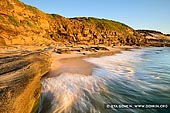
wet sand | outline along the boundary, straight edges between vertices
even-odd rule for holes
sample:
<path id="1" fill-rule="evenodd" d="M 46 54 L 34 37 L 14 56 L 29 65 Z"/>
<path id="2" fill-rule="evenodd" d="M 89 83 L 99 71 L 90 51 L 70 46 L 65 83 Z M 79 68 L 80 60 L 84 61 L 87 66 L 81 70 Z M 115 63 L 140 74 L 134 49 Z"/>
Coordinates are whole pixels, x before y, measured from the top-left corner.
<path id="1" fill-rule="evenodd" d="M 69 73 L 85 75 L 87 76 L 92 74 L 90 73 L 92 73 L 94 68 L 97 67 L 97 66 L 84 60 L 83 59 L 83 58 L 92 57 L 96 57 L 112 55 L 118 53 L 122 52 L 120 48 L 112 48 L 111 51 L 105 51 L 93 52 L 89 52 L 85 54 L 87 55 L 77 54 L 58 54 L 53 52 L 52 54 L 52 58 L 51 71 L 49 73 L 49 77 L 58 76 L 62 73 Z"/>
<path id="2" fill-rule="evenodd" d="M 51 71 L 49 73 L 50 78 L 52 76 L 57 76 L 61 74 L 62 73 L 69 73 L 87 75 L 91 75 L 92 71 L 95 66 L 95 65 L 92 64 L 87 62 L 81 58 L 83 57 L 82 55 L 72 54 L 64 54 L 60 55 L 55 53 L 52 54 L 53 60 L 51 66 Z"/>

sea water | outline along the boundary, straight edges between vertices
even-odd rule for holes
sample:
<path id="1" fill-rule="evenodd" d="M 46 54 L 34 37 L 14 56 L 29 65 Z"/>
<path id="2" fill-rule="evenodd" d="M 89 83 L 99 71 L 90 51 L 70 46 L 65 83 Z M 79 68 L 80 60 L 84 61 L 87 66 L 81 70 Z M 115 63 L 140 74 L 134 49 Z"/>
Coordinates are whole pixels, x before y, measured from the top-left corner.
<path id="1" fill-rule="evenodd" d="M 91 58 L 83 59 L 89 62 L 95 64 L 97 67 L 93 69 L 92 75 L 88 76 L 77 74 L 67 73 L 63 73 L 59 76 L 50 78 L 43 79 L 42 82 L 43 90 L 42 88 L 41 100 L 40 104 L 39 113 L 170 113 L 170 48 L 158 48 L 154 47 L 152 48 L 133 49 L 130 51 L 122 51 L 122 53 L 111 56 L 107 56 L 98 58 Z M 140 105 L 138 106 L 135 108 L 136 105 Z"/>

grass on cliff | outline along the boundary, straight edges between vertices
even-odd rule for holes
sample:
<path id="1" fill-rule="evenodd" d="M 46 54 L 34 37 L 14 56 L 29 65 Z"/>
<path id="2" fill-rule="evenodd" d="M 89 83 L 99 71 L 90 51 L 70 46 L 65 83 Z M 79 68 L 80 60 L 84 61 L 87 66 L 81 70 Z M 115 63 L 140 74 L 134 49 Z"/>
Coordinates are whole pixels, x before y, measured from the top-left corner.
<path id="1" fill-rule="evenodd" d="M 77 19 L 81 21 L 82 20 L 86 20 L 88 23 L 96 25 L 96 29 L 101 30 L 111 30 L 116 31 L 120 33 L 130 33 L 126 30 L 128 29 L 132 29 L 131 30 L 133 29 L 128 26 L 122 23 L 110 20 L 104 19 L 100 19 L 92 17 L 87 17 L 89 18 L 85 17 L 81 17 Z"/>
<path id="2" fill-rule="evenodd" d="M 14 18 L 16 17 L 8 15 L 9 18 L 11 22 L 14 26 L 19 26 L 21 24 L 17 21 L 18 20 Z"/>
<path id="3" fill-rule="evenodd" d="M 51 14 L 52 17 L 57 18 L 64 18 L 60 15 L 56 14 Z"/>
<path id="4" fill-rule="evenodd" d="M 148 34 L 150 33 L 154 33 L 157 34 L 155 33 L 160 34 L 164 34 L 162 32 L 153 30 L 136 30 L 137 32 L 142 33 Z"/>
<path id="5" fill-rule="evenodd" d="M 36 8 L 29 5 L 26 5 L 26 8 L 30 11 L 36 14 L 38 13 L 38 9 L 36 9 Z"/>
<path id="6" fill-rule="evenodd" d="M 33 27 L 34 26 L 31 22 L 27 20 L 23 20 L 22 22 L 25 26 L 26 25 L 30 27 Z"/>

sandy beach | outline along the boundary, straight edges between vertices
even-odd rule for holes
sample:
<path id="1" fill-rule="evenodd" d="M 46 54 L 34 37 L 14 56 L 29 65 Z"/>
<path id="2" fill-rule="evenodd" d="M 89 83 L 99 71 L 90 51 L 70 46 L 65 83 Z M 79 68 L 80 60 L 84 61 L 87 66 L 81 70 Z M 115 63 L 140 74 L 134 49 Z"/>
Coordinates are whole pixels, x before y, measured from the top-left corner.
<path id="1" fill-rule="evenodd" d="M 28 112 L 28 109 L 24 109 L 26 105 L 28 107 L 30 112 L 33 109 L 37 110 L 38 109 L 38 105 L 37 103 L 40 96 L 41 89 L 41 85 L 40 81 L 42 78 L 42 76 L 47 77 L 51 77 L 58 76 L 63 73 L 72 73 L 72 75 L 77 74 L 84 76 L 88 76 L 92 75 L 93 70 L 97 66 L 84 60 L 84 58 L 93 57 L 109 56 L 117 53 L 121 53 L 122 48 L 117 47 L 113 48 L 107 48 L 110 50 L 98 50 L 96 49 L 93 51 L 88 50 L 84 49 L 85 50 L 80 52 L 76 51 L 71 51 L 71 54 L 60 54 L 56 52 L 53 48 L 48 49 L 48 47 L 30 46 L 21 46 L 17 46 L 5 47 L 1 47 L 0 50 L 1 51 L 0 58 L 0 66 L 1 70 L 0 75 L 1 73 L 0 88 L 1 92 L 0 95 L 2 102 L 0 102 L 1 107 L 0 112 L 4 113 L 3 112 L 7 110 L 10 112 L 15 110 L 13 109 L 16 108 L 15 112 L 17 113 L 23 110 L 23 111 L 27 110 Z M 24 103 L 23 106 L 20 105 L 21 101 Z M 5 104 L 1 103 L 5 101 Z M 34 105 L 37 108 L 33 108 Z M 32 93 L 30 95 L 30 92 L 34 92 Z"/>
<path id="2" fill-rule="evenodd" d="M 109 51 L 105 51 L 91 52 L 86 52 L 86 54 L 85 55 L 73 53 L 71 54 L 59 54 L 52 52 L 52 58 L 51 71 L 50 71 L 48 76 L 50 77 L 55 76 L 57 76 L 61 74 L 62 73 L 71 73 L 76 74 L 74 73 L 85 75 L 91 75 L 91 74 L 93 70 L 96 66 L 95 65 L 84 60 L 82 59 L 84 58 L 93 57 L 97 57 L 113 55 L 113 54 L 120 53 L 122 49 L 118 47 L 114 48 L 109 48 Z"/>

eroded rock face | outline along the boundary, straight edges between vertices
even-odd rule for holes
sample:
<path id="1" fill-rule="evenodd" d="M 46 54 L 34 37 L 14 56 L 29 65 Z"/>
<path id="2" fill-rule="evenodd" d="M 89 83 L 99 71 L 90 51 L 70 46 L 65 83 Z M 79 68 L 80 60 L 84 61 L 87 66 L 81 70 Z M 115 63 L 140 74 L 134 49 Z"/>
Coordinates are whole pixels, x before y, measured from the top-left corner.
<path id="1" fill-rule="evenodd" d="M 143 35 L 132 28 L 122 23 L 110 20 L 94 18 L 92 17 L 88 17 L 66 18 L 62 16 L 55 14 L 47 14 L 43 12 L 32 6 L 26 5 L 18 0 L 0 0 L 0 34 L 4 39 L 7 45 L 16 44 L 43 44 L 49 44 L 57 42 L 61 42 L 65 44 L 70 44 L 75 45 L 73 44 L 95 45 L 118 46 L 122 45 L 137 46 L 153 46 L 154 43 L 147 38 L 146 35 Z M 158 46 L 163 45 L 162 43 L 158 43 Z M 156 36 L 162 37 L 160 34 Z M 164 35 L 163 38 L 164 40 Z"/>
<path id="2" fill-rule="evenodd" d="M 72 18 L 68 19 L 63 17 L 59 17 L 58 15 L 52 15 L 55 21 L 52 21 L 51 26 L 50 24 L 51 27 L 55 26 L 55 28 L 50 28 L 53 29 L 50 36 L 51 36 L 52 39 L 56 41 L 62 41 L 66 44 L 74 44 L 93 45 L 100 45 L 113 46 L 118 45 L 116 46 L 123 45 L 140 45 L 144 46 L 145 45 L 147 40 L 139 34 L 134 30 L 126 25 L 121 23 L 109 20 L 90 17 Z"/>
<path id="3" fill-rule="evenodd" d="M 40 95 L 41 89 L 41 85 L 40 80 L 42 76 L 46 74 L 49 71 L 51 63 L 50 56 L 51 55 L 47 52 L 43 51 L 12 51 L 14 52 L 9 51 L 11 52 L 6 52 L 0 53 L 0 104 L 0 113 L 30 113 L 34 105 L 34 104 L 38 99 Z"/>
<path id="4" fill-rule="evenodd" d="M 122 23 L 114 21 L 103 19 L 99 19 L 90 17 L 88 18 L 84 17 L 80 18 L 66 18 L 56 14 L 47 14 L 41 11 L 34 7 L 25 4 L 17 0 L 0 0 L 0 31 L 1 35 L 5 40 L 8 45 L 13 44 L 39 44 L 46 43 L 61 42 L 65 44 L 70 44 L 101 45 L 106 45 L 110 46 L 119 45 L 146 45 L 146 39 L 137 32 L 130 27 Z"/>
<path id="5" fill-rule="evenodd" d="M 1 37 L 0 38 L 0 46 L 6 46 L 6 44 L 5 40 Z"/>
<path id="6" fill-rule="evenodd" d="M 158 31 L 150 30 L 137 30 L 137 32 L 138 32 L 147 39 L 148 42 L 147 43 L 149 46 L 162 47 L 166 46 L 170 47 L 170 35 L 168 34 L 164 34 Z"/>

